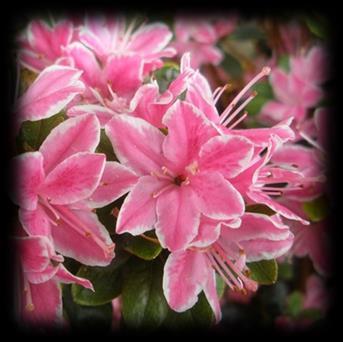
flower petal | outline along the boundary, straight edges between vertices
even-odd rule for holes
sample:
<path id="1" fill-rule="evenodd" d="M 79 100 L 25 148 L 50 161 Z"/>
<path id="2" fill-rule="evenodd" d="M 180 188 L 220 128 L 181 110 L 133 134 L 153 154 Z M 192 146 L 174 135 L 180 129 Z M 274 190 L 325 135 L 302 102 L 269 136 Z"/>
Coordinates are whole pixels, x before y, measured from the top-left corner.
<path id="1" fill-rule="evenodd" d="M 127 47 L 130 50 L 144 55 L 148 55 L 152 53 L 157 52 L 161 50 L 168 44 L 172 37 L 172 33 L 169 29 L 167 25 L 158 23 L 144 26 L 133 34 L 129 43 Z"/>
<path id="2" fill-rule="evenodd" d="M 158 129 L 144 120 L 126 115 L 117 115 L 106 125 L 105 130 L 112 144 L 115 153 L 121 163 L 133 169 L 138 174 L 144 175 L 149 174 L 153 171 L 159 170 L 163 164 L 162 161 L 162 144 L 164 136 Z"/>
<path id="3" fill-rule="evenodd" d="M 12 190 L 11 193 L 12 200 L 23 209 L 32 210 L 37 209 L 38 195 L 38 190 L 39 186 L 43 183 L 45 175 L 43 167 L 43 155 L 39 152 L 28 152 L 15 157 L 12 161 L 12 168 L 13 172 L 17 175 L 16 180 L 15 189 Z"/>
<path id="4" fill-rule="evenodd" d="M 36 210 L 31 210 L 19 209 L 19 219 L 24 229 L 29 235 L 33 235 L 50 236 L 51 232 L 49 218 L 45 212 L 41 205 L 38 204 Z"/>
<path id="5" fill-rule="evenodd" d="M 212 220 L 202 215 L 199 226 L 198 233 L 191 243 L 191 247 L 203 248 L 208 246 L 214 243 L 219 237 L 221 230 L 221 223 L 220 221 Z"/>
<path id="6" fill-rule="evenodd" d="M 156 198 L 153 197 L 153 194 L 165 186 L 165 182 L 160 181 L 151 176 L 145 176 L 140 178 L 137 183 L 126 198 L 119 212 L 119 215 L 117 221 L 116 232 L 120 234 L 127 232 L 133 235 L 138 235 L 143 233 L 146 231 L 153 229 L 156 222 L 156 214 L 155 210 L 156 204 Z"/>
<path id="7" fill-rule="evenodd" d="M 60 213 L 60 219 L 57 226 L 52 227 L 52 234 L 57 252 L 58 251 L 63 255 L 70 257 L 86 265 L 93 266 L 105 266 L 110 263 L 114 256 L 113 249 L 114 249 L 114 245 L 107 230 L 99 221 L 96 214 L 85 210 L 72 210 L 65 206 L 59 206 L 55 205 L 54 208 Z"/>
<path id="8" fill-rule="evenodd" d="M 246 169 L 250 162 L 253 155 L 254 149 L 253 144 L 247 139 L 245 137 L 224 135 L 226 136 L 219 136 L 211 138 L 205 145 L 203 145 L 200 151 L 199 168 L 202 170 L 219 172 L 227 179 L 237 176 L 242 170 Z"/>
<path id="9" fill-rule="evenodd" d="M 68 119 L 53 129 L 41 146 L 39 150 L 44 157 L 44 168 L 46 173 L 48 173 L 61 162 L 70 156 L 78 152 L 94 152 L 100 140 L 100 127 L 99 122 L 95 116 L 90 114 L 86 114 L 78 117 Z"/>
<path id="10" fill-rule="evenodd" d="M 196 207 L 194 195 L 191 188 L 187 186 L 174 186 L 172 189 L 163 193 L 158 197 L 156 207 L 157 220 L 156 225 L 156 234 L 163 248 L 167 248 L 171 251 L 175 251 L 185 249 L 197 234 L 200 220 L 200 213 Z"/>
<path id="11" fill-rule="evenodd" d="M 51 204 L 69 204 L 84 199 L 92 194 L 98 185 L 102 175 L 105 165 L 105 155 L 85 152 L 79 152 L 67 158 L 53 169 L 46 178 L 45 182 L 40 192 L 49 198 Z"/>
<path id="12" fill-rule="evenodd" d="M 35 121 L 50 117 L 59 112 L 78 94 L 82 93 L 84 90 L 84 84 L 78 80 L 82 72 L 76 69 L 70 67 L 57 65 L 53 65 L 43 70 L 28 89 L 18 101 L 19 105 L 18 110 L 19 115 L 18 120 L 23 121 L 28 120 Z"/>
<path id="13" fill-rule="evenodd" d="M 95 208 L 103 207 L 113 202 L 122 196 L 130 190 L 136 183 L 138 178 L 134 172 L 128 168 L 123 165 L 116 162 L 106 162 L 103 174 L 99 185 L 89 198 L 86 200 L 90 207 Z"/>
<path id="14" fill-rule="evenodd" d="M 107 80 L 113 91 L 121 97 L 125 97 L 126 96 L 131 97 L 139 87 L 142 83 L 143 79 L 143 67 L 142 58 L 138 55 L 126 56 L 112 55 L 107 61 L 104 71 L 104 76 L 106 80 Z"/>
<path id="15" fill-rule="evenodd" d="M 198 156 L 201 146 L 211 138 L 217 134 L 207 118 L 195 107 L 189 103 L 186 102 L 176 101 L 168 110 L 163 118 L 163 124 L 168 127 L 168 134 L 164 141 L 163 146 L 164 155 L 175 165 L 182 169 L 194 161 Z"/>
<path id="16" fill-rule="evenodd" d="M 203 288 L 203 284 L 207 283 L 208 271 L 208 266 L 206 262 L 204 254 L 197 252 L 187 250 L 189 251 L 182 251 L 171 253 L 168 258 L 164 266 L 163 285 L 163 289 L 165 297 L 169 305 L 174 311 L 181 312 L 185 311 L 192 307 L 197 302 L 199 294 Z"/>
<path id="17" fill-rule="evenodd" d="M 93 285 L 92 284 L 89 280 L 75 276 L 71 273 L 61 264 L 56 274 L 54 279 L 57 281 L 68 284 L 73 283 L 77 284 L 93 291 L 94 291 Z"/>
<path id="18" fill-rule="evenodd" d="M 244 211 L 244 202 L 242 197 L 238 191 L 226 180 L 225 180 L 221 174 L 213 172 L 203 172 L 193 177 L 191 181 L 191 185 L 197 196 L 196 202 L 199 210 L 206 216 L 213 219 L 224 220 L 235 218 L 241 216 Z"/>

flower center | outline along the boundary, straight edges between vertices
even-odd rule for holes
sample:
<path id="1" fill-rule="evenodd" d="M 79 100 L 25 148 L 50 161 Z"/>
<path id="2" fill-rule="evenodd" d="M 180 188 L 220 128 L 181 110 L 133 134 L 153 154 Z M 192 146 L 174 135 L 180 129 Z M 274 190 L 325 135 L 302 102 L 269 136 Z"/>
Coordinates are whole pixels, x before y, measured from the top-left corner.
<path id="1" fill-rule="evenodd" d="M 178 176 L 174 178 L 174 184 L 178 185 L 176 186 L 181 186 L 182 183 L 186 181 L 187 181 L 187 177 L 183 175 L 178 175 Z"/>

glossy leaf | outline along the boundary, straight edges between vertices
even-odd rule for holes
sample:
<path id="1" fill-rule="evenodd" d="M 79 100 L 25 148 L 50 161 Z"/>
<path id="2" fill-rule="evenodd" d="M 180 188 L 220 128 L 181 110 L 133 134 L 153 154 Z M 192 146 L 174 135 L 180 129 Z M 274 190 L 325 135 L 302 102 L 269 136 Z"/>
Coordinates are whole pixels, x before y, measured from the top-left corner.
<path id="1" fill-rule="evenodd" d="M 328 204 L 327 199 L 323 196 L 320 197 L 314 200 L 307 202 L 303 203 L 303 208 L 305 212 L 308 216 L 311 221 L 316 222 L 323 220 L 328 214 Z"/>
<path id="2" fill-rule="evenodd" d="M 272 260 L 260 260 L 262 261 L 248 263 L 248 268 L 250 269 L 251 273 L 251 278 L 259 283 L 259 284 L 266 285 L 274 284 L 276 282 L 278 274 L 278 267 L 277 263 L 274 259 Z"/>
<path id="3" fill-rule="evenodd" d="M 130 253 L 142 259 L 146 260 L 150 260 L 154 259 L 161 253 L 162 249 L 162 248 L 158 242 L 157 243 L 152 241 L 150 241 L 140 236 L 134 237 L 130 235 L 127 235 L 124 240 L 123 243 L 123 248 Z"/>

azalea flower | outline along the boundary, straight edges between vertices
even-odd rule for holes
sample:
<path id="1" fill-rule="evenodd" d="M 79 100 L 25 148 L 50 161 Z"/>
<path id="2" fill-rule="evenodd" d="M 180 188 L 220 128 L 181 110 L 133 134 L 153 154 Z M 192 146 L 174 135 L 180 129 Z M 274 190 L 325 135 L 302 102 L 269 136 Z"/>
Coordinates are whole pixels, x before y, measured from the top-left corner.
<path id="1" fill-rule="evenodd" d="M 112 101 L 104 98 L 98 97 L 100 104 L 78 104 L 68 109 L 67 114 L 69 116 L 73 116 L 82 115 L 86 113 L 93 114 L 97 116 L 103 128 L 110 119 L 114 116 L 123 113 L 142 118 L 159 128 L 163 128 L 162 119 L 168 109 L 187 88 L 189 80 L 193 74 L 193 70 L 187 70 L 179 74 L 174 81 L 171 82 L 167 90 L 160 94 L 158 83 L 155 81 L 140 86 L 130 101 L 122 101 L 120 107 L 114 107 L 113 99 L 119 99 L 112 91 Z"/>
<path id="2" fill-rule="evenodd" d="M 275 68 L 270 76 L 270 80 L 276 99 L 268 102 L 264 106 L 261 110 L 260 118 L 262 122 L 271 123 L 283 120 L 290 117 L 294 117 L 296 125 L 298 125 L 305 121 L 308 110 L 316 106 L 323 96 L 323 91 L 320 86 L 325 81 L 328 76 L 326 66 L 328 58 L 325 51 L 320 47 L 315 46 L 309 51 L 306 56 L 290 57 L 290 70 L 288 74 L 280 68 Z"/>
<path id="3" fill-rule="evenodd" d="M 68 65 L 68 61 L 65 54 L 65 48 L 73 41 L 74 30 L 73 23 L 69 20 L 62 20 L 50 26 L 43 20 L 33 20 L 19 38 L 20 49 L 19 54 L 19 62 L 25 67 L 33 71 L 38 73 L 47 67 L 56 64 L 61 64 Z"/>
<path id="4" fill-rule="evenodd" d="M 227 19 L 217 18 L 192 18 L 194 19 L 178 17 L 180 18 L 176 18 L 174 26 L 175 30 L 175 40 L 171 45 L 176 49 L 179 56 L 182 56 L 184 53 L 189 52 L 192 58 L 191 62 L 194 69 L 198 68 L 202 65 L 208 63 L 217 65 L 223 60 L 223 53 L 215 46 L 219 39 L 229 34 L 235 29 L 236 23 L 236 19 L 234 18 Z"/>
<path id="5" fill-rule="evenodd" d="M 106 125 L 105 130 L 121 163 L 130 168 L 139 176 L 139 180 L 126 198 L 119 213 L 116 229 L 117 233 L 129 232 L 134 235 L 138 235 L 154 228 L 162 246 L 174 251 L 186 248 L 198 232 L 201 213 L 209 218 L 226 220 L 239 217 L 244 211 L 244 203 L 240 194 L 226 179 L 239 174 L 253 154 L 253 147 L 249 140 L 243 137 L 220 137 L 206 117 L 193 106 L 186 102 L 177 101 L 169 109 L 163 118 L 163 123 L 168 129 L 167 136 L 144 120 L 124 115 L 116 116 Z"/>
<path id="6" fill-rule="evenodd" d="M 26 322 L 37 325 L 48 324 L 50 325 L 63 323 L 62 308 L 62 298 L 61 283 L 75 283 L 89 289 L 94 290 L 92 284 L 87 280 L 73 275 L 61 264 L 64 260 L 62 256 L 55 253 L 53 245 L 47 236 L 21 236 L 15 238 L 20 258 L 19 271 L 18 277 L 20 281 L 19 292 L 17 295 L 17 302 L 20 317 Z"/>
<path id="7" fill-rule="evenodd" d="M 84 91 L 84 85 L 79 79 L 82 73 L 83 72 L 70 67 L 54 65 L 44 69 L 26 91 L 18 100 L 15 120 L 18 128 L 22 122 L 27 120 L 32 121 L 36 121 L 51 117 L 59 112 L 74 99 L 74 97 Z"/>
<path id="8" fill-rule="evenodd" d="M 206 219 L 200 224 L 199 233 L 187 250 L 172 252 L 169 256 L 164 268 L 163 287 L 164 293 L 170 307 L 177 312 L 182 312 L 192 307 L 196 303 L 201 290 L 205 294 L 218 322 L 221 317 L 221 311 L 217 294 L 215 273 L 221 276 L 230 289 L 247 293 L 247 291 L 256 291 L 258 286 L 256 282 L 249 278 L 249 271 L 245 262 L 271 259 L 282 255 L 288 251 L 292 244 L 293 235 L 288 228 L 277 215 L 269 217 L 265 215 L 253 213 L 245 213 L 241 218 L 241 225 L 224 224 Z M 203 241 L 205 235 L 210 243 L 205 247 L 198 240 Z"/>
<path id="9" fill-rule="evenodd" d="M 24 153 L 14 158 L 14 169 L 18 174 L 17 190 L 13 195 L 14 202 L 20 206 L 19 217 L 24 228 L 29 235 L 41 235 L 51 237 L 57 251 L 66 256 L 71 257 L 87 265 L 108 265 L 114 256 L 114 245 L 106 229 L 99 221 L 95 213 L 88 208 L 85 201 L 91 206 L 96 207 L 108 204 L 115 200 L 117 195 L 121 195 L 125 188 L 132 179 L 132 173 L 116 163 L 106 165 L 105 154 L 93 153 L 99 142 L 100 136 L 100 128 L 98 120 L 92 115 L 85 115 L 76 118 L 72 118 L 55 127 L 40 147 L 39 151 Z M 124 173 L 125 181 L 120 181 Z M 118 183 L 113 185 L 113 180 L 118 180 Z"/>

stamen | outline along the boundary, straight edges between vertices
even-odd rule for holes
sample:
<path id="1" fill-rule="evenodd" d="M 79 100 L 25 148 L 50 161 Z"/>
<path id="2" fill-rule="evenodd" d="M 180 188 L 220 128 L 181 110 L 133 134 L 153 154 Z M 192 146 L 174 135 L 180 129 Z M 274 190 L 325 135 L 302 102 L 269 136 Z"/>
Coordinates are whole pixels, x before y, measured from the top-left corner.
<path id="1" fill-rule="evenodd" d="M 260 73 L 255 76 L 241 91 L 233 100 L 229 105 L 226 110 L 222 113 L 222 117 L 223 117 L 221 121 L 222 123 L 226 118 L 227 116 L 235 106 L 238 102 L 251 87 L 261 79 L 261 78 L 270 74 L 271 68 L 269 67 L 263 67 Z"/>
<path id="2" fill-rule="evenodd" d="M 306 134 L 303 132 L 301 132 L 299 133 L 302 138 L 303 138 L 310 144 L 324 153 L 325 153 L 325 151 L 323 147 L 319 145 L 319 144 Z"/>
<path id="3" fill-rule="evenodd" d="M 248 112 L 244 112 L 244 114 L 240 117 L 242 118 L 240 118 L 230 126 L 229 125 L 228 129 L 233 129 L 235 127 L 241 122 L 248 116 Z"/>
<path id="4" fill-rule="evenodd" d="M 215 95 L 214 93 L 213 96 L 215 96 L 213 99 L 214 104 L 216 104 L 219 99 L 221 96 L 225 91 L 228 87 L 229 85 L 227 84 L 223 86 L 216 95 L 216 96 Z"/>
<path id="5" fill-rule="evenodd" d="M 26 301 L 25 309 L 28 311 L 33 311 L 35 308 L 34 303 L 33 305 L 31 290 L 30 285 L 28 281 L 25 276 L 24 285 L 24 289 L 25 293 Z"/>
<path id="6" fill-rule="evenodd" d="M 40 201 L 45 207 L 49 209 L 52 214 L 54 215 L 58 222 L 59 219 L 60 221 L 60 217 L 57 211 L 52 206 L 48 201 L 46 198 L 40 197 Z M 56 225 L 59 223 L 52 221 L 54 225 Z"/>
<path id="7" fill-rule="evenodd" d="M 221 124 L 225 126 L 235 118 L 248 104 L 249 103 L 257 96 L 257 92 L 255 91 L 253 91 L 251 95 L 235 110 L 232 114 L 225 119 L 225 117 L 222 117 L 221 120 Z"/>

